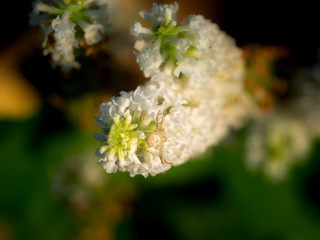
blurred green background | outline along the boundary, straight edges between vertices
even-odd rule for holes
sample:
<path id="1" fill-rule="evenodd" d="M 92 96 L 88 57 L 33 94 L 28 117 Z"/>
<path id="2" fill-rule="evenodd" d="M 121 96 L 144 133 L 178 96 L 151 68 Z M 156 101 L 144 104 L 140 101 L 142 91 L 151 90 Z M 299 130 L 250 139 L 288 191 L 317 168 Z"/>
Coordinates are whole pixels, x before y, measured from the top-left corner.
<path id="1" fill-rule="evenodd" d="M 320 176 L 320 142 L 316 139 L 308 156 L 290 171 L 288 177 L 282 181 L 271 181 L 260 171 L 254 172 L 247 167 L 245 161 L 245 142 L 250 123 L 242 129 L 232 133 L 220 146 L 209 149 L 205 154 L 180 166 L 171 168 L 168 172 L 146 179 L 141 176 L 130 178 L 128 173 L 106 174 L 101 166 L 95 165 L 98 159 L 94 154 L 99 143 L 92 138 L 98 130 L 94 119 L 100 103 L 121 90 L 130 90 L 145 81 L 135 62 L 128 30 L 130 26 L 125 22 L 110 35 L 110 45 L 114 44 L 113 37 L 122 41 L 116 52 L 98 53 L 92 59 L 80 58 L 83 68 L 68 75 L 50 67 L 49 58 L 41 56 L 41 37 L 35 29 L 28 26 L 28 14 L 31 10 L 31 1 L 4 1 L 1 9 L 7 13 L 1 15 L 0 84 L 0 240 L 77 239 L 81 240 L 136 239 L 181 239 L 186 240 L 209 239 L 320 240 L 320 198 L 318 193 Z M 251 43 L 287 46 L 292 54 L 286 63 L 286 70 L 290 77 L 299 69 L 310 66 L 315 62 L 320 40 L 316 35 L 318 19 L 314 5 L 307 1 L 297 4 L 287 1 L 242 1 L 237 3 L 228 0 L 204 1 L 180 1 L 181 17 L 194 13 L 201 14 L 219 24 L 223 30 L 235 38 L 240 46 Z M 139 9 L 151 9 L 151 1 L 128 1 L 122 5 L 137 19 Z M 125 11 L 117 17 L 123 20 Z M 173 3 L 170 1 L 159 1 L 158 3 Z M 128 17 L 127 21 L 136 20 Z"/>

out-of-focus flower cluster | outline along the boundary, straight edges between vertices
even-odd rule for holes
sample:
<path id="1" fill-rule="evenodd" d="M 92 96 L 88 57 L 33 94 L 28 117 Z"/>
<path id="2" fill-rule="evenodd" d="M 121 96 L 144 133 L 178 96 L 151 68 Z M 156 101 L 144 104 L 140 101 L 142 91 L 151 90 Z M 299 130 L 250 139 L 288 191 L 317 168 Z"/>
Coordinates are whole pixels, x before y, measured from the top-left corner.
<path id="1" fill-rule="evenodd" d="M 247 78 L 255 74 L 256 84 L 259 88 L 258 90 L 251 88 L 251 92 L 257 93 L 262 92 L 256 96 L 260 97 L 260 103 L 268 103 L 266 104 L 258 104 L 259 108 L 264 111 L 257 112 L 248 134 L 246 152 L 246 158 L 248 165 L 251 169 L 260 169 L 264 171 L 265 175 L 274 180 L 284 180 L 293 166 L 306 159 L 311 149 L 313 139 L 320 136 L 319 126 L 320 118 L 319 109 L 320 84 L 319 63 L 315 64 L 312 68 L 302 70 L 290 81 L 290 88 L 286 92 L 286 99 L 280 102 L 275 102 L 275 92 L 283 91 L 287 84 L 284 79 L 280 79 L 275 76 L 271 67 L 285 52 L 283 48 L 271 47 L 262 47 L 254 46 L 251 50 L 251 62 L 260 62 L 258 71 L 249 66 L 247 70 L 248 74 Z M 268 57 L 266 57 L 266 51 L 268 51 Z M 262 62 L 256 58 L 265 60 Z M 269 74 L 261 74 L 267 72 Z M 258 91 L 260 89 L 264 91 Z"/>
<path id="2" fill-rule="evenodd" d="M 292 87 L 292 95 L 291 108 L 299 115 L 304 117 L 305 125 L 308 126 L 313 137 L 320 137 L 320 74 L 320 50 L 318 50 L 318 58 L 316 63 L 312 67 L 306 68 L 299 72 L 293 80 Z"/>
<path id="3" fill-rule="evenodd" d="M 76 155 L 69 156 L 65 159 L 57 166 L 51 178 L 51 190 L 55 197 L 59 200 L 66 203 L 73 217 L 77 219 L 79 226 L 76 233 L 77 239 L 88 239 L 92 238 L 99 239 L 109 239 L 114 236 L 115 226 L 130 213 L 131 208 L 130 204 L 133 200 L 135 196 L 135 191 L 132 185 L 128 182 L 124 182 L 120 181 L 112 182 L 104 177 L 103 170 L 96 165 L 92 164 L 92 149 L 89 148 Z"/>
<path id="4" fill-rule="evenodd" d="M 144 19 L 151 20 L 152 28 L 144 28 L 140 22 L 133 23 L 131 31 L 136 40 L 135 45 L 137 62 L 146 77 L 150 77 L 150 81 L 131 92 L 122 92 L 120 97 L 112 98 L 110 102 L 101 104 L 99 111 L 101 115 L 97 119 L 102 132 L 94 137 L 100 141 L 101 145 L 97 151 L 101 163 L 108 173 L 119 171 L 129 171 L 131 175 L 141 174 L 145 176 L 152 175 L 168 170 L 172 165 L 178 165 L 203 152 L 210 146 L 217 144 L 226 136 L 231 128 L 241 126 L 250 111 L 251 103 L 244 90 L 243 84 L 244 70 L 244 62 L 239 48 L 235 46 L 234 40 L 223 32 L 214 24 L 200 16 L 190 15 L 181 25 L 177 25 L 177 16 L 178 4 L 170 5 L 160 5 L 154 4 L 150 12 L 142 11 L 139 15 Z"/>
<path id="5" fill-rule="evenodd" d="M 53 67 L 59 66 L 65 71 L 69 71 L 73 68 L 79 68 L 80 64 L 75 59 L 75 48 L 84 47 L 96 44 L 101 41 L 106 31 L 107 25 L 107 7 L 106 0 L 35 0 L 33 3 L 33 10 L 30 15 L 30 24 L 35 25 L 39 25 L 44 36 L 44 40 L 42 44 L 44 55 L 51 55 Z"/>
<path id="6" fill-rule="evenodd" d="M 283 109 L 278 109 L 262 119 L 256 120 L 251 127 L 249 133 L 247 140 L 247 158 L 248 166 L 252 169 L 262 169 L 268 177 L 274 180 L 281 180 L 285 178 L 290 168 L 294 166 L 298 162 L 303 160 L 310 149 L 311 141 L 309 130 L 306 127 L 302 118 L 294 114 L 290 111 L 286 111 Z"/>
<path id="7" fill-rule="evenodd" d="M 102 173 L 96 166 L 91 164 L 89 151 L 87 151 L 78 156 L 74 156 L 69 158 L 64 161 L 56 172 L 52 177 L 52 191 L 58 198 L 64 199 L 73 204 L 83 205 L 88 205 L 88 203 L 94 194 L 94 190 L 103 186 L 104 182 Z"/>

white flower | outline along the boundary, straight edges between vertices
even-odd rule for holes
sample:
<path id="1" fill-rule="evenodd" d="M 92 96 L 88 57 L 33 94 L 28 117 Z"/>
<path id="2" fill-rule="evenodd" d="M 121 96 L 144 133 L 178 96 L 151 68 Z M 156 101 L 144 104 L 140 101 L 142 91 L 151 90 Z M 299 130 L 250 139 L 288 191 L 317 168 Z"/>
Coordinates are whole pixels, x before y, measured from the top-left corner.
<path id="1" fill-rule="evenodd" d="M 83 22 L 84 23 L 80 24 L 84 31 L 85 35 L 84 35 L 86 42 L 88 45 L 92 45 L 97 43 L 100 42 L 102 36 L 104 32 L 105 27 L 101 24 L 96 23 L 90 24 Z"/>
<path id="2" fill-rule="evenodd" d="M 247 141 L 247 162 L 250 168 L 255 169 L 262 169 L 268 177 L 274 180 L 281 180 L 285 178 L 290 168 L 305 157 L 310 149 L 310 135 L 301 118 L 291 113 L 287 113 L 282 110 L 282 112 L 277 111 L 254 124 L 251 129 Z"/>
<path id="3" fill-rule="evenodd" d="M 61 19 L 59 15 L 57 18 L 52 21 L 52 27 L 55 33 L 54 32 L 55 41 L 56 41 L 54 46 L 48 48 L 44 51 L 44 55 L 51 54 L 53 61 L 53 66 L 60 65 L 64 71 L 68 71 L 73 68 L 79 68 L 80 64 L 76 61 L 73 53 L 73 49 L 78 47 L 78 43 L 75 37 L 75 29 L 74 31 L 75 24 L 68 21 L 69 17 L 68 12 L 65 12 Z"/>
<path id="4" fill-rule="evenodd" d="M 150 77 L 155 75 L 160 72 L 160 67 L 163 61 L 160 53 L 159 49 L 155 48 L 151 48 L 147 49 L 143 52 L 142 53 L 137 55 L 137 62 L 139 65 L 141 69 L 143 69 L 145 77 Z"/>
<path id="5" fill-rule="evenodd" d="M 175 21 L 177 16 L 178 4 L 177 5 L 176 1 L 174 5 L 159 5 L 155 3 L 153 3 L 152 8 L 150 12 L 146 12 L 145 10 L 141 11 L 139 14 L 144 20 L 149 19 L 153 25 L 155 27 L 156 27 L 169 21 Z"/>
<path id="6" fill-rule="evenodd" d="M 70 0 L 59 0 L 47 1 L 37 0 L 33 2 L 33 10 L 30 15 L 30 24 L 35 25 L 39 25 L 44 36 L 44 40 L 42 45 L 44 49 L 44 55 L 51 55 L 53 67 L 60 66 L 65 71 L 69 71 L 73 68 L 79 68 L 80 64 L 75 60 L 74 49 L 79 47 L 78 40 L 84 37 L 85 42 L 89 45 L 96 44 L 100 42 L 106 31 L 107 25 L 106 17 L 107 13 L 106 8 L 106 0 L 68 1 Z M 77 25 L 83 30 L 84 36 L 75 31 Z M 48 37 L 51 33 L 54 38 L 53 41 L 48 42 Z"/>
<path id="7" fill-rule="evenodd" d="M 186 19 L 186 26 L 196 35 L 194 44 L 199 51 L 208 51 L 208 49 L 216 44 L 219 44 L 219 40 L 225 40 L 219 38 L 225 38 L 224 34 L 220 31 L 219 27 L 215 24 L 213 24 L 208 20 L 204 19 L 204 17 L 200 15 L 191 15 L 190 17 Z"/>
<path id="8" fill-rule="evenodd" d="M 100 162 L 107 172 L 113 172 L 117 170 L 124 171 L 129 171 L 132 176 L 139 174 L 146 176 L 149 174 L 155 174 L 163 171 L 171 167 L 166 164 L 161 164 L 161 153 L 159 144 L 151 145 L 147 142 L 149 134 L 154 134 L 154 136 L 160 135 L 158 128 L 164 113 L 164 104 L 159 104 L 154 96 L 149 97 L 144 95 L 144 91 L 149 87 L 146 85 L 138 88 L 133 92 L 120 92 L 121 96 L 116 98 L 112 98 L 110 102 L 101 105 L 99 112 L 102 115 L 96 118 L 102 131 L 94 137 L 101 142 L 101 146 L 97 151 L 97 155 L 101 157 Z"/>
<path id="9" fill-rule="evenodd" d="M 181 73 L 182 74 L 190 79 L 189 84 L 189 85 L 194 87 L 196 88 L 203 87 L 205 83 L 213 79 L 212 75 L 212 71 L 215 67 L 215 61 L 214 61 L 210 59 L 204 61 L 200 61 L 193 58 L 187 58 L 180 61 L 179 61 L 178 65 L 175 69 L 174 72 L 175 77 L 179 77 Z"/>
<path id="10" fill-rule="evenodd" d="M 179 27 L 176 22 L 176 16 L 178 5 L 160 5 L 154 4 L 150 13 L 144 11 L 139 14 L 145 19 L 149 19 L 153 23 L 153 28 L 146 28 L 137 22 L 132 24 L 131 32 L 136 39 L 135 45 L 137 62 L 146 77 L 150 77 L 151 81 L 137 88 L 134 92 L 123 94 L 118 98 L 112 98 L 110 102 L 101 105 L 100 110 L 101 115 L 97 120 L 102 131 L 96 137 L 102 143 L 96 154 L 101 157 L 100 161 L 108 172 L 121 171 L 129 171 L 131 175 L 141 174 L 145 176 L 164 172 L 172 166 L 181 164 L 203 152 L 209 147 L 219 143 L 229 132 L 230 128 L 240 127 L 247 116 L 251 106 L 243 88 L 242 80 L 244 73 L 244 62 L 241 56 L 241 52 L 235 45 L 234 41 L 224 33 L 214 24 L 200 16 L 191 16 Z M 124 135 L 114 134 L 114 129 Z M 120 140 L 115 144 L 115 135 Z M 123 125 L 126 121 L 133 125 Z"/>
<path id="11" fill-rule="evenodd" d="M 141 23 L 139 22 L 133 22 L 131 27 L 130 31 L 133 36 L 138 37 L 144 34 L 150 34 L 153 32 L 148 28 L 143 27 Z"/>
<path id="12" fill-rule="evenodd" d="M 132 25 L 131 30 L 132 35 L 136 37 L 135 49 L 139 51 L 137 54 L 137 61 L 141 69 L 144 73 L 146 77 L 151 77 L 156 75 L 160 72 L 165 73 L 166 67 L 175 64 L 176 54 L 175 52 L 180 50 L 181 54 L 186 52 L 189 46 L 188 45 L 189 41 L 183 41 L 182 33 L 184 33 L 176 28 L 176 15 L 178 8 L 178 4 L 172 5 L 158 5 L 154 3 L 150 13 L 143 11 L 140 12 L 140 16 L 144 19 L 149 19 L 154 27 L 151 29 L 143 27 L 141 23 L 135 21 Z M 175 44 L 179 44 L 179 50 L 177 50 Z M 153 63 L 156 58 L 156 64 Z M 144 58 L 144 61 L 140 60 Z"/>

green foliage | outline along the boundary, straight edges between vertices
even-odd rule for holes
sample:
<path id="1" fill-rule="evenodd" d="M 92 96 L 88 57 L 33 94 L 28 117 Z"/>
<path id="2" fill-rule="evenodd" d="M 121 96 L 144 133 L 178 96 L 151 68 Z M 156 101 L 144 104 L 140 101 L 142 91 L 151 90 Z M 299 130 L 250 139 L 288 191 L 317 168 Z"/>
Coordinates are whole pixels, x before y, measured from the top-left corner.
<path id="1" fill-rule="evenodd" d="M 319 151 L 314 153 L 310 164 L 294 170 L 294 174 L 285 181 L 276 183 L 266 180 L 261 173 L 247 171 L 244 162 L 244 146 L 245 130 L 233 139 L 229 139 L 224 145 L 210 150 L 202 156 L 154 177 L 144 178 L 140 176 L 131 179 L 127 173 L 119 173 L 105 176 L 109 183 L 108 187 L 99 189 L 101 194 L 96 195 L 97 200 L 106 192 L 117 189 L 118 183 L 123 182 L 133 183 L 136 194 L 135 200 L 131 202 L 132 214 L 125 218 L 116 227 L 116 239 L 142 239 L 149 238 L 160 231 L 157 239 L 163 237 L 188 240 L 199 239 L 294 239 L 315 240 L 320 238 L 320 213 L 305 190 L 310 174 L 315 172 Z M 97 143 L 90 137 L 93 133 L 80 133 L 70 127 L 47 133 L 40 130 L 42 118 L 38 117 L 24 122 L 1 122 L 0 150 L 1 154 L 0 169 L 1 194 L 0 203 L 0 219 L 7 222 L 13 233 L 13 239 L 35 240 L 39 239 L 67 239 L 78 235 L 80 220 L 71 214 L 70 207 L 54 195 L 51 189 L 52 173 L 58 164 L 67 157 L 79 153 L 80 149 L 91 147 Z M 95 164 L 96 158 L 92 153 L 92 164 Z"/>

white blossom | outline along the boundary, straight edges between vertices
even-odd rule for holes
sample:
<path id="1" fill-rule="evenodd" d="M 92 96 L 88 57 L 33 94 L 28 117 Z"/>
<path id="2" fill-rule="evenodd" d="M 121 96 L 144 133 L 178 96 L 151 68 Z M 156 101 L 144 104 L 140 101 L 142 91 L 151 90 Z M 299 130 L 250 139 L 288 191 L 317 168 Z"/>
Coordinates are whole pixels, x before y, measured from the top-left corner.
<path id="1" fill-rule="evenodd" d="M 101 39 L 103 35 L 105 28 L 102 24 L 96 23 L 89 24 L 84 22 L 83 22 L 79 24 L 81 26 L 83 30 L 85 35 L 84 35 L 86 43 L 89 45 L 92 45 L 97 43 L 100 42 Z"/>
<path id="2" fill-rule="evenodd" d="M 100 42 L 106 32 L 107 24 L 107 7 L 106 0 L 79 0 L 75 1 L 63 0 L 54 0 L 50 1 L 36 0 L 33 3 L 33 10 L 30 14 L 30 24 L 35 25 L 39 25 L 44 36 L 44 40 L 42 45 L 44 49 L 44 55 L 51 55 L 53 67 L 60 66 L 65 71 L 69 71 L 73 68 L 79 68 L 80 64 L 75 60 L 74 49 L 79 47 L 78 41 L 83 39 L 86 43 L 88 45 L 96 44 Z M 84 31 L 84 36 L 75 30 L 78 25 Z M 48 40 L 50 35 L 54 36 L 52 40 Z"/>
<path id="3" fill-rule="evenodd" d="M 174 5 L 164 4 L 166 5 L 159 5 L 155 3 L 153 3 L 152 8 L 150 12 L 148 12 L 144 10 L 139 13 L 139 14 L 144 20 L 149 19 L 153 25 L 155 27 L 156 27 L 167 22 L 168 21 L 175 21 L 177 16 L 178 4 L 177 5 L 176 1 Z"/>
<path id="4" fill-rule="evenodd" d="M 62 17 L 58 16 L 52 22 L 52 27 L 54 31 L 55 45 L 44 50 L 44 55 L 51 54 L 53 61 L 53 66 L 60 64 L 63 70 L 68 71 L 73 68 L 79 68 L 80 64 L 76 61 L 73 53 L 73 49 L 78 47 L 78 42 L 75 38 L 75 32 L 74 27 L 77 25 L 68 21 L 69 17 L 69 13 L 66 11 Z"/>
<path id="5" fill-rule="evenodd" d="M 138 87 L 136 91 L 128 93 L 121 93 L 120 98 L 112 98 L 110 102 L 102 104 L 100 108 L 101 117 L 96 118 L 102 131 L 96 138 L 100 139 L 101 145 L 97 153 L 103 166 L 107 172 L 128 171 L 132 175 L 141 174 L 145 176 L 152 175 L 168 170 L 172 166 L 179 165 L 204 152 L 207 148 L 220 142 L 228 133 L 232 127 L 241 127 L 250 110 L 251 103 L 247 97 L 243 88 L 244 63 L 239 49 L 235 45 L 234 41 L 224 33 L 214 24 L 200 16 L 190 16 L 181 26 L 177 26 L 176 18 L 178 5 L 160 5 L 154 4 L 150 12 L 141 11 L 140 16 L 151 21 L 153 28 L 144 28 L 140 22 L 132 23 L 131 32 L 136 40 L 135 45 L 137 62 L 146 77 L 150 77 L 150 81 L 143 85 Z M 118 149 L 114 147 L 112 129 L 119 125 L 118 118 L 133 124 L 121 138 L 121 145 Z M 140 116 L 146 116 L 143 121 L 138 121 Z M 116 154 L 119 148 L 121 153 Z"/>
<path id="6" fill-rule="evenodd" d="M 258 121 L 256 121 L 250 129 L 247 141 L 247 162 L 250 168 L 263 170 L 268 177 L 274 180 L 281 180 L 285 178 L 292 167 L 298 162 L 304 159 L 310 148 L 310 134 L 304 123 L 303 119 L 298 116 L 288 112 L 278 110 Z"/>
<path id="7" fill-rule="evenodd" d="M 135 91 L 127 93 L 122 91 L 120 97 L 112 98 L 110 102 L 101 104 L 99 112 L 102 115 L 96 118 L 102 131 L 94 137 L 101 142 L 101 146 L 97 151 L 97 155 L 101 157 L 100 162 L 107 172 L 124 171 L 129 171 L 132 176 L 139 174 L 146 176 L 149 174 L 153 175 L 169 168 L 168 164 L 162 164 L 160 148 L 159 144 L 150 147 L 146 140 L 150 134 L 160 134 L 157 128 L 164 117 L 165 104 L 160 104 L 154 96 L 149 97 L 143 94 L 145 90 L 147 92 L 148 85 L 138 87 Z M 158 123 L 156 121 L 158 117 Z"/>

